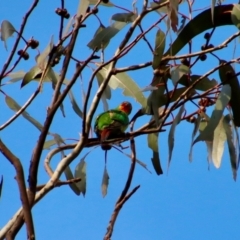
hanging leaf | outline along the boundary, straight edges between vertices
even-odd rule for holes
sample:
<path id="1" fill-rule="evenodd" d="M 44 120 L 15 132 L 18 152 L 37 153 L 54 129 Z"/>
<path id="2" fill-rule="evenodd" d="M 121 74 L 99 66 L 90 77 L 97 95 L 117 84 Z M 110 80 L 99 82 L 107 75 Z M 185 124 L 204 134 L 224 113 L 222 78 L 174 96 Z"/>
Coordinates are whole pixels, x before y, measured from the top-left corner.
<path id="1" fill-rule="evenodd" d="M 101 97 L 102 103 L 103 101 L 104 111 L 107 111 L 108 110 L 108 106 L 107 99 L 110 99 L 111 97 L 111 90 L 109 86 L 107 86 L 103 92 L 102 96 Z M 99 87 L 101 85 L 104 80 L 104 79 L 100 72 L 99 71 L 96 75 Z"/>
<path id="2" fill-rule="evenodd" d="M 233 8 L 231 12 L 231 19 L 233 24 L 239 29 L 240 29 L 240 5 L 238 4 L 233 4 Z"/>
<path id="3" fill-rule="evenodd" d="M 199 141 L 212 141 L 213 137 L 214 131 L 219 123 L 220 119 L 222 118 L 223 112 L 229 101 L 231 96 L 231 89 L 229 85 L 227 84 L 228 85 L 223 85 L 221 92 L 219 95 L 217 100 L 216 103 L 214 111 L 212 113 L 209 123 L 206 128 L 202 131 L 194 141 L 193 145 L 194 144 Z"/>
<path id="4" fill-rule="evenodd" d="M 10 109 L 16 112 L 20 110 L 21 108 L 21 107 L 15 100 L 10 97 L 6 95 L 5 100 L 6 103 Z M 27 112 L 28 111 L 23 111 L 22 114 L 22 116 L 30 122 L 40 131 L 42 131 L 43 126 L 36 120 L 30 116 Z"/>
<path id="5" fill-rule="evenodd" d="M 12 72 L 7 75 L 10 79 L 8 83 L 7 81 L 8 84 L 17 82 L 22 79 L 23 79 L 23 78 L 25 75 L 27 73 L 21 70 L 20 70 L 16 72 Z"/>
<path id="6" fill-rule="evenodd" d="M 157 133 L 150 133 L 152 134 L 148 134 L 148 147 L 152 149 L 153 153 L 153 157 L 151 159 L 153 166 L 157 175 L 163 174 L 163 172 L 161 166 L 159 155 L 158 138 L 159 134 Z"/>
<path id="7" fill-rule="evenodd" d="M 168 170 L 170 165 L 172 154 L 172 153 L 174 146 L 174 138 L 176 126 L 180 123 L 181 119 L 181 117 L 183 113 L 185 110 L 184 105 L 182 105 L 181 108 L 180 108 L 178 113 L 173 121 L 173 122 L 170 129 L 168 137 L 169 156 L 168 161 Z"/>
<path id="8" fill-rule="evenodd" d="M 3 184 L 3 175 L 1 176 L 0 187 L 0 199 L 1 197 L 2 190 Z"/>
<path id="9" fill-rule="evenodd" d="M 102 196 L 104 197 L 106 196 L 109 183 L 109 177 L 106 166 L 105 164 L 103 175 L 101 188 L 102 192 Z"/>
<path id="10" fill-rule="evenodd" d="M 87 9 L 90 3 L 89 4 L 89 0 L 80 0 L 79 3 L 78 9 L 77 12 L 77 17 L 82 16 L 80 15 L 85 16 Z"/>
<path id="11" fill-rule="evenodd" d="M 120 22 L 116 21 L 108 27 L 97 33 L 94 37 L 87 45 L 89 48 L 93 50 L 96 49 L 98 50 L 101 49 L 103 44 L 105 44 L 110 41 L 110 39 L 114 37 L 123 27 L 127 25 L 128 24 L 124 22 Z"/>
<path id="12" fill-rule="evenodd" d="M 113 89 L 115 90 L 117 88 L 122 88 L 124 96 L 130 96 L 132 97 L 143 106 L 146 106 L 146 103 L 147 101 L 142 92 L 141 92 L 139 87 L 134 80 L 130 78 L 127 74 L 128 73 L 122 72 L 124 73 L 119 73 L 115 75 L 112 76 L 110 80 L 108 85 Z M 99 71 L 103 78 L 105 79 L 108 73 L 108 66 L 105 66 Z M 99 66 L 101 65 L 97 64 L 95 65 Z"/>
<path id="13" fill-rule="evenodd" d="M 107 28 L 102 24 L 101 23 L 98 29 L 97 29 L 94 35 L 94 37 L 100 34 L 100 32 L 101 32 L 105 29 Z M 111 40 L 105 40 L 103 39 L 101 43 L 100 49 L 104 50 L 108 45 L 110 41 Z"/>
<path id="14" fill-rule="evenodd" d="M 67 180 L 71 180 L 75 178 L 74 177 L 69 166 L 67 166 L 64 171 L 64 173 L 66 177 Z M 80 195 L 80 190 L 77 186 L 77 183 L 73 183 L 69 184 L 70 187 L 76 195 Z"/>
<path id="15" fill-rule="evenodd" d="M 82 193 L 85 197 L 86 191 L 86 165 L 87 165 L 85 161 L 85 159 L 86 155 L 80 160 L 79 165 L 78 163 L 75 169 L 75 172 L 74 177 L 77 178 L 81 178 L 81 181 L 76 183 L 75 183 L 81 194 Z"/>
<path id="16" fill-rule="evenodd" d="M 109 3 L 104 3 L 102 0 L 100 4 L 101 5 L 108 7 L 111 7 L 116 6 L 114 4 L 109 1 L 107 2 Z M 96 0 L 89 0 L 89 4 L 91 5 L 95 5 L 100 1 Z"/>
<path id="17" fill-rule="evenodd" d="M 233 135 L 231 127 L 229 124 L 230 120 L 231 120 L 229 115 L 226 115 L 224 118 L 223 122 L 223 126 L 227 137 L 227 141 L 229 153 L 231 166 L 233 175 L 233 178 L 236 182 L 237 176 L 237 160 L 238 162 L 237 152 L 234 143 Z"/>
<path id="18" fill-rule="evenodd" d="M 118 14 L 114 14 L 111 18 L 111 19 L 119 22 L 123 22 L 127 23 L 132 22 L 137 18 L 137 14 L 131 13 L 116 13 Z"/>
<path id="19" fill-rule="evenodd" d="M 43 149 L 48 149 L 48 150 L 57 143 L 56 142 L 53 138 L 52 140 L 45 141 L 44 144 Z"/>
<path id="20" fill-rule="evenodd" d="M 191 72 L 189 67 L 185 65 L 180 65 L 176 67 L 171 71 L 171 78 L 173 82 L 174 85 L 176 85 L 179 81 L 183 75 L 187 75 L 187 74 L 191 73 Z"/>
<path id="21" fill-rule="evenodd" d="M 223 124 L 223 120 L 224 118 L 222 117 L 219 122 L 219 123 L 214 131 L 213 139 L 212 154 L 212 160 L 215 167 L 218 168 L 220 167 L 223 153 L 224 149 L 224 144 L 227 138 L 225 130 Z"/>
<path id="22" fill-rule="evenodd" d="M 147 164 L 146 164 L 143 162 L 137 159 L 136 158 L 136 163 L 137 163 L 144 168 L 150 173 L 152 172 L 147 168 Z M 132 156 L 128 154 L 123 152 L 122 150 L 121 153 L 123 153 L 123 154 L 131 159 L 132 159 Z"/>
<path id="23" fill-rule="evenodd" d="M 191 163 L 193 159 L 192 156 L 193 143 L 195 135 L 196 135 L 200 125 L 201 120 L 201 116 L 199 114 L 198 116 L 194 123 L 194 128 L 192 134 L 192 138 L 190 150 L 189 155 L 189 160 Z"/>
<path id="24" fill-rule="evenodd" d="M 72 105 L 72 107 L 76 114 L 81 118 L 83 117 L 83 113 L 79 107 L 77 103 L 71 90 L 70 90 L 68 94 L 70 99 L 70 101 Z"/>
<path id="25" fill-rule="evenodd" d="M 177 32 L 178 20 L 178 7 L 179 1 L 177 0 L 169 0 L 169 10 L 168 14 L 171 21 L 171 26 L 174 32 Z"/>
<path id="26" fill-rule="evenodd" d="M 214 79 L 210 80 L 207 78 L 203 78 L 201 81 L 196 84 L 193 88 L 197 90 L 206 91 L 218 85 L 218 82 Z M 196 81 L 202 76 L 199 75 L 191 75 L 189 80 L 188 75 L 184 75 L 179 79 L 178 83 L 188 87 Z"/>
<path id="27" fill-rule="evenodd" d="M 7 46 L 6 42 L 8 38 L 12 36 L 15 31 L 16 31 L 14 27 L 9 21 L 5 20 L 1 23 L 0 32 L 1 30 L 1 40 L 4 41 L 4 45 L 7 51 Z"/>
<path id="28" fill-rule="evenodd" d="M 211 9 L 212 21 L 214 25 L 214 11 L 216 3 L 216 0 L 211 0 L 211 4 L 212 2 L 211 7 Z"/>
<path id="29" fill-rule="evenodd" d="M 159 66 L 161 62 L 162 57 L 164 52 L 165 47 L 166 37 L 164 32 L 160 30 L 158 30 L 155 38 L 155 49 L 153 54 L 154 54 L 152 67 L 154 68 L 152 69 L 157 69 Z"/>
<path id="30" fill-rule="evenodd" d="M 36 59 L 37 65 L 40 69 L 44 70 L 45 66 L 47 63 L 47 59 L 50 53 L 51 52 L 54 45 L 54 40 L 52 35 L 50 41 L 50 42 L 45 49 L 41 54 L 36 56 Z"/>
<path id="31" fill-rule="evenodd" d="M 236 74 L 232 66 L 230 65 L 224 65 L 226 66 L 222 66 L 219 70 L 219 76 L 223 84 L 229 84 L 231 88 L 231 94 L 230 105 L 232 109 L 234 121 L 234 124 L 239 127 L 240 127 L 240 113 L 239 109 L 240 103 L 240 86 L 238 80 L 238 78 L 234 75 Z M 220 64 L 228 63 L 225 60 L 220 60 Z"/>
<path id="32" fill-rule="evenodd" d="M 159 8 L 155 11 L 161 15 L 163 13 L 167 13 L 168 11 L 168 6 L 166 6 L 168 5 L 164 6 L 160 8 Z M 157 7 L 158 5 L 168 1 L 169 0 L 159 0 L 158 3 L 154 2 L 151 2 L 150 5 L 151 8 Z"/>
<path id="33" fill-rule="evenodd" d="M 37 66 L 35 66 L 31 68 L 30 71 L 25 74 L 21 84 L 21 88 L 23 87 L 31 81 L 37 77 L 39 78 L 39 76 L 42 72 L 42 70 Z"/>

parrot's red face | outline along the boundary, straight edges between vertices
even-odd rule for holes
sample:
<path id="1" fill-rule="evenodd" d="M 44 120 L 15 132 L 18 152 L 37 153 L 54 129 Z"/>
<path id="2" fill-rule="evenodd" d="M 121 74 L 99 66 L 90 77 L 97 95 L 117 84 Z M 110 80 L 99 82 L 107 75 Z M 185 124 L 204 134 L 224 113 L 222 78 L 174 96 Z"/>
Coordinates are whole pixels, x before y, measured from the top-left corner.
<path id="1" fill-rule="evenodd" d="M 126 102 L 121 103 L 120 107 L 119 105 L 119 110 L 123 111 L 124 112 L 128 115 L 130 114 L 132 110 L 132 106 L 131 103 L 130 103 L 126 101 Z"/>

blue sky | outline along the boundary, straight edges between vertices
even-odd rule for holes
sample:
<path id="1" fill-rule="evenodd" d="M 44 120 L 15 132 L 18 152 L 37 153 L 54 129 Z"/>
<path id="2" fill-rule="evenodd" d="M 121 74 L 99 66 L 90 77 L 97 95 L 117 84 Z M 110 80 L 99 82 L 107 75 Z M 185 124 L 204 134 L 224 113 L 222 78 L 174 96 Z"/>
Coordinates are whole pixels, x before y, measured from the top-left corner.
<path id="1" fill-rule="evenodd" d="M 156 175 L 151 164 L 152 153 L 147 146 L 146 136 L 136 138 L 137 158 L 146 163 L 152 175 L 137 164 L 131 189 L 140 184 L 140 188 L 124 206 L 120 213 L 115 226 L 112 239 L 116 240 L 129 239 L 164 239 L 169 240 L 182 239 L 186 240 L 191 239 L 239 239 L 240 231 L 239 226 L 240 204 L 239 198 L 240 188 L 239 181 L 233 181 L 227 145 L 224 154 L 221 169 L 215 169 L 212 163 L 208 169 L 206 145 L 201 141 L 194 146 L 192 164 L 188 160 L 193 125 L 183 121 L 177 128 L 174 148 L 171 165 L 167 175 L 168 146 L 167 141 L 169 129 L 160 134 L 159 145 L 161 162 L 164 174 L 160 176 Z M 87 192 L 85 197 L 75 195 L 66 185 L 52 191 L 33 208 L 33 215 L 37 239 L 102 239 L 104 235 L 116 201 L 124 186 L 129 170 L 130 160 L 114 149 L 109 152 L 107 165 L 110 181 L 107 197 L 102 198 L 101 191 L 101 184 L 104 165 L 104 152 L 98 148 L 86 157 L 87 165 Z M 24 33 L 25 38 L 30 39 L 33 35 L 40 43 L 39 48 L 42 52 L 53 34 L 55 43 L 58 39 L 58 30 L 59 18 L 53 11 L 60 6 L 60 1 L 43 1 L 39 2 L 38 7 L 31 16 Z M 26 179 L 32 151 L 38 139 L 39 131 L 22 117 L 0 133 L 1 139 L 20 159 L 25 170 Z M 15 170 L 4 157 L 0 154 L 0 172 L 4 177 L 4 183 L 0 205 L 0 229 L 8 221 L 20 206 L 20 202 L 17 185 L 14 179 Z M 51 132 L 58 133 L 64 138 L 71 138 L 78 139 L 81 128 L 81 120 L 73 111 L 68 98 L 64 103 L 66 118 L 59 112 L 55 116 Z M 19 30 L 22 17 L 31 4 L 30 0 L 19 2 L 10 0 L 0 2 L 0 21 L 7 19 Z M 48 104 L 52 96 L 51 84 L 45 84 L 43 91 L 27 110 L 31 116 L 43 124 Z M 81 30 L 77 42 L 74 56 L 84 59 L 90 52 L 86 46 L 98 26 L 97 20 L 93 18 L 86 22 L 87 28 Z M 4 86 L 2 90 L 23 105 L 37 86 L 37 82 L 32 82 L 20 90 L 20 82 L 13 85 Z M 119 62 L 119 66 L 133 65 L 151 60 L 151 56 L 147 50 L 146 43 L 140 43 L 130 56 Z M 150 83 L 152 76 L 152 67 L 138 71 L 128 73 L 142 88 Z M 129 100 L 133 105 L 133 114 L 141 107 L 133 99 L 122 95 L 122 90 L 114 90 L 109 104 L 109 108 L 115 108 L 122 100 Z M 237 28 L 228 26 L 217 30 L 213 41 L 214 45 L 220 44 L 232 34 L 236 32 Z M 207 61 L 199 64 L 192 70 L 195 74 L 203 74 L 218 64 L 216 59 L 208 57 Z M 11 117 L 13 113 L 5 104 L 4 95 L 0 93 L 0 125 Z M 107 49 L 105 55 L 106 59 L 112 56 L 115 49 L 128 29 L 129 24 L 113 40 Z M 105 25 L 109 25 L 111 15 L 123 11 L 118 9 L 100 7 L 99 13 Z M 15 69 L 27 71 L 35 65 L 34 58 L 37 52 L 29 49 L 30 59 L 22 62 Z M 49 179 L 43 167 L 43 161 L 49 151 L 45 150 L 42 155 L 38 178 L 39 184 L 46 183 Z M 3 66 L 16 37 L 8 40 L 8 52 L 4 49 L 3 42 L 0 46 L 1 51 L 0 66 Z M 234 44 L 230 43 L 228 48 L 216 54 L 222 58 L 228 60 L 232 58 Z M 72 17 L 75 13 L 78 5 L 78 0 L 66 1 L 66 7 Z M 77 102 L 82 106 L 81 86 L 79 80 L 74 87 L 74 92 Z M 193 42 L 193 50 L 198 51 L 204 42 L 203 34 Z M 151 21 L 159 19 L 157 14 L 153 14 L 142 23 L 145 28 L 151 25 Z M 82 76 L 85 89 L 87 85 L 91 72 L 89 68 Z M 136 128 L 141 126 L 148 121 L 150 117 L 144 117 L 136 123 Z M 72 170 L 88 150 L 87 148 L 71 165 Z M 16 239 L 26 239 L 26 231 L 24 226 Z M 66 78 L 70 79 L 74 71 L 75 64 L 71 64 Z M 210 5 L 210 0 L 203 0 L 201 5 L 196 5 L 195 9 Z M 53 159 L 52 164 L 53 170 L 61 159 L 59 155 Z M 146 37 L 154 44 L 155 29 Z M 104 110 L 101 102 L 95 115 Z M 131 9 L 131 2 L 124 3 L 124 7 Z M 112 1 L 118 5 L 123 6 L 123 1 Z M 238 40 L 235 56 L 239 56 Z M 62 64 L 58 64 L 54 70 L 58 72 Z M 210 77 L 219 80 L 217 73 Z M 183 12 L 186 8 L 186 3 L 180 8 Z M 95 93 L 97 86 L 95 85 L 92 92 Z M 141 2 L 136 3 L 140 10 Z M 187 49 L 183 49 L 182 53 L 187 53 Z M 224 1 L 228 4 L 235 1 Z M 130 154 L 130 149 L 125 151 Z"/>

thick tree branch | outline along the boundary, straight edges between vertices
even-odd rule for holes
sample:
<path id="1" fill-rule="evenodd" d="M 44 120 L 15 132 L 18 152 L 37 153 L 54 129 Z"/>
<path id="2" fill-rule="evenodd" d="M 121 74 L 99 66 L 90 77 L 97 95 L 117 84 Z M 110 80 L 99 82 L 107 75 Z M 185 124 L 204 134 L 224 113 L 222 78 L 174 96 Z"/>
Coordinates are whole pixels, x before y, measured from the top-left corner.
<path id="1" fill-rule="evenodd" d="M 34 227 L 33 222 L 31 211 L 31 208 L 29 203 L 25 184 L 24 173 L 21 162 L 20 161 L 7 147 L 0 139 L 0 151 L 9 161 L 14 167 L 16 171 L 16 179 L 18 184 L 19 190 L 20 198 L 22 202 L 23 212 L 24 219 L 26 224 L 28 239 L 33 240 L 35 239 Z"/>

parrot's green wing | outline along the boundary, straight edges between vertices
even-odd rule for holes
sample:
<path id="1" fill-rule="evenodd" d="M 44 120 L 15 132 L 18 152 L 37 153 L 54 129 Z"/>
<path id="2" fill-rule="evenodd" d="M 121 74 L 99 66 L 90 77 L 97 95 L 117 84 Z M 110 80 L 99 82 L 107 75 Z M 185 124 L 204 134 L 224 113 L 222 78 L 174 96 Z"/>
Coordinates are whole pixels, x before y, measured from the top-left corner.
<path id="1" fill-rule="evenodd" d="M 94 130 L 98 136 L 102 139 L 112 138 L 122 134 L 127 128 L 129 123 L 129 119 L 127 114 L 119 110 L 115 109 L 113 109 L 105 112 L 99 115 L 96 119 L 94 127 Z M 105 138 L 106 137 L 101 134 L 105 134 L 109 135 Z"/>

